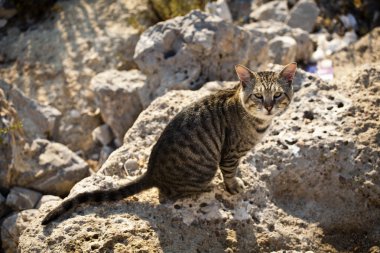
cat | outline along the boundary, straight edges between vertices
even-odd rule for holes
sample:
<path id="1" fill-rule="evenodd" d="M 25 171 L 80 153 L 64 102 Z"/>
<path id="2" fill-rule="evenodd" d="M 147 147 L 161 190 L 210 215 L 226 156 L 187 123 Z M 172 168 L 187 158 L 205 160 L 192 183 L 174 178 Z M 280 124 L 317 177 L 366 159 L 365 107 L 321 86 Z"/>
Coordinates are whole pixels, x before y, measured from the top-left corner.
<path id="1" fill-rule="evenodd" d="M 254 72 L 241 65 L 236 65 L 235 69 L 240 82 L 233 88 L 219 91 L 200 100 L 185 108 L 172 119 L 163 131 L 153 148 L 149 159 L 147 172 L 132 182 L 115 189 L 101 190 L 80 193 L 72 198 L 65 199 L 43 219 L 42 224 L 45 225 L 56 219 L 72 208 L 82 203 L 93 201 L 98 202 L 119 200 L 156 186 L 161 194 L 169 199 L 180 198 L 194 193 L 208 191 L 210 183 L 220 167 L 226 190 L 232 194 L 240 193 L 245 187 L 243 181 L 237 177 L 237 169 L 240 159 L 260 141 L 270 125 L 273 118 L 286 110 L 293 96 L 292 82 L 297 68 L 297 63 L 289 63 L 279 73 L 270 71 Z"/>

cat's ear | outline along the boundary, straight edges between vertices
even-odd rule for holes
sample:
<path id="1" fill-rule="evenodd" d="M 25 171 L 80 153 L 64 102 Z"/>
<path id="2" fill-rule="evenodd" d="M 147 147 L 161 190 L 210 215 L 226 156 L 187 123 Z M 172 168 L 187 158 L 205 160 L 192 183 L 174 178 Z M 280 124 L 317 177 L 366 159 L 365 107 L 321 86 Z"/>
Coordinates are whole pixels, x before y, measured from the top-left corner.
<path id="1" fill-rule="evenodd" d="M 244 66 L 239 64 L 235 66 L 235 69 L 239 79 L 241 82 L 243 86 L 245 86 L 250 83 L 252 82 L 252 80 L 254 77 L 253 73 L 247 68 Z"/>
<path id="2" fill-rule="evenodd" d="M 296 72 L 297 67 L 297 63 L 293 62 L 285 66 L 282 70 L 279 75 L 279 77 L 287 83 L 290 84 L 292 83 Z"/>

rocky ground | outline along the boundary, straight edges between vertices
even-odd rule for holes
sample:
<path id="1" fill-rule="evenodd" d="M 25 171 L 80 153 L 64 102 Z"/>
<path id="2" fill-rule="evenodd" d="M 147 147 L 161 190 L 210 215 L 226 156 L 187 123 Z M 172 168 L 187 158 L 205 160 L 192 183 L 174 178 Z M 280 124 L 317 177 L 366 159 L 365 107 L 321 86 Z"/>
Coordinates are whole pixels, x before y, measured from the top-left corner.
<path id="1" fill-rule="evenodd" d="M 344 36 L 354 33 L 343 21 L 339 26 L 325 25 L 328 3 L 308 0 L 287 1 L 256 1 L 245 15 L 237 18 L 235 10 L 243 7 L 241 2 L 228 1 L 233 22 L 198 11 L 186 12 L 199 3 L 195 1 L 188 6 L 174 5 L 163 11 L 159 1 L 93 1 L 70 0 L 56 2 L 47 17 L 36 21 L 9 18 L 12 8 L 0 2 L 0 20 L 6 20 L 0 28 L 0 199 L 1 248 L 6 252 L 278 252 L 286 251 L 341 252 L 380 252 L 380 61 L 380 29 L 376 28 L 367 33 L 355 28 L 358 35 L 365 35 L 350 46 Z M 232 67 L 239 62 L 255 69 L 279 69 L 279 64 L 295 61 L 305 66 L 322 55 L 332 60 L 334 68 L 334 80 L 326 82 L 316 75 L 298 70 L 294 86 L 296 93 L 289 110 L 275 121 L 264 141 L 246 156 L 240 164 L 240 174 L 246 186 L 244 193 L 232 196 L 224 191 L 220 174 L 216 177 L 213 191 L 172 203 L 159 204 L 157 190 L 153 189 L 115 203 L 81 206 L 46 227 L 40 225 L 41 218 L 64 197 L 93 189 L 114 187 L 123 182 L 144 173 L 152 146 L 170 119 L 188 104 L 219 89 L 233 85 L 236 78 Z M 342 38 L 333 33 L 329 44 L 324 41 L 327 30 L 338 29 L 346 32 Z M 344 45 L 328 52 L 337 41 Z M 311 13 L 305 20 L 304 12 Z"/>

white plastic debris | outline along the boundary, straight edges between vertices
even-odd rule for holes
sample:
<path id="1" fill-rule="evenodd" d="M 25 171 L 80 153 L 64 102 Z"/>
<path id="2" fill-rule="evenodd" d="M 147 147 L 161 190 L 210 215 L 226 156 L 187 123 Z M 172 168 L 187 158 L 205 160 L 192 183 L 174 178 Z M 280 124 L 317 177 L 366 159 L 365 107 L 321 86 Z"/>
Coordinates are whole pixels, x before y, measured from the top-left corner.
<path id="1" fill-rule="evenodd" d="M 322 80 L 329 81 L 333 80 L 334 77 L 333 64 L 332 60 L 328 59 L 324 59 L 324 60 L 318 62 L 317 67 L 317 74 Z"/>

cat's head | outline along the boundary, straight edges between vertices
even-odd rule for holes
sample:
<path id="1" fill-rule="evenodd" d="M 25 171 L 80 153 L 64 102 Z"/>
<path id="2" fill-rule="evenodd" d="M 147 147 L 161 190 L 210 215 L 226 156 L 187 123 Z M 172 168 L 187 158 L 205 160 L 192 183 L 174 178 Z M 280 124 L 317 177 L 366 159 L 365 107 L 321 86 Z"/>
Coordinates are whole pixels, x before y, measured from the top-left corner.
<path id="1" fill-rule="evenodd" d="M 241 88 L 240 97 L 242 103 L 247 112 L 256 117 L 264 119 L 270 119 L 284 112 L 290 103 L 293 96 L 293 91 L 292 82 L 296 71 L 297 65 L 296 63 L 290 63 L 283 68 L 280 72 L 265 71 L 261 72 L 254 72 L 241 65 L 236 65 L 235 69 L 240 81 Z"/>

